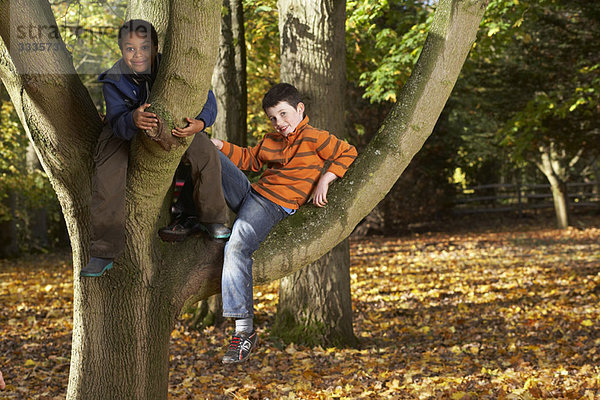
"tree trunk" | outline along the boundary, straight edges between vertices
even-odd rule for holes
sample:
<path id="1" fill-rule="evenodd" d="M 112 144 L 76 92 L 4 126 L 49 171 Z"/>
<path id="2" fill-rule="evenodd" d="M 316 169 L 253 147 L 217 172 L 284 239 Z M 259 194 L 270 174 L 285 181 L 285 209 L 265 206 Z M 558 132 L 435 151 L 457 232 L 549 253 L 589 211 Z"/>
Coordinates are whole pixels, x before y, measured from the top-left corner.
<path id="1" fill-rule="evenodd" d="M 28 229 L 30 233 L 30 240 L 31 238 L 30 248 L 38 250 L 41 250 L 48 247 L 50 243 L 48 235 L 48 226 L 47 222 L 48 218 L 47 208 L 44 206 L 39 206 L 41 207 L 30 210 L 30 215 L 28 219 Z M 33 145 L 30 143 L 27 149 L 26 160 L 28 173 L 30 173 L 41 170 L 41 166 Z"/>
<path id="2" fill-rule="evenodd" d="M 568 195 L 567 187 L 566 182 L 552 182 L 551 186 L 556 217 L 557 219 L 557 224 L 558 228 L 565 229 L 569 227 L 570 223 L 570 217 Z"/>
<path id="3" fill-rule="evenodd" d="M 281 81 L 295 85 L 302 93 L 311 125 L 331 132 L 341 138 L 345 138 L 344 121 L 344 100 L 346 85 L 345 52 L 345 0 L 278 0 L 281 41 Z M 352 328 L 352 308 L 350 290 L 349 247 L 346 238 L 339 246 L 304 269 L 282 279 L 280 284 L 278 312 L 273 332 L 288 341 L 327 345 L 355 345 L 357 341 Z"/>
<path id="4" fill-rule="evenodd" d="M 245 39 L 243 5 L 241 0 L 223 0 L 221 30 L 218 58 L 212 77 L 212 86 L 217 100 L 218 112 L 216 120 L 212 127 L 212 136 L 245 147 L 247 143 L 247 92 Z M 219 293 L 207 299 L 197 303 L 191 325 L 197 328 L 218 324 L 225 320 L 222 315 L 222 299 Z"/>
<path id="5" fill-rule="evenodd" d="M 246 57 L 244 23 L 243 5 L 241 0 L 223 0 L 221 31 L 219 47 L 219 54 L 212 79 L 213 88 L 217 101 L 219 111 L 215 123 L 212 128 L 213 136 L 243 146 L 247 145 L 247 96 Z"/>
<path id="6" fill-rule="evenodd" d="M 166 220 L 167 204 L 164 200 L 175 168 L 186 146 L 167 153 L 143 135 L 132 140 L 127 186 L 126 250 L 106 277 L 79 280 L 79 268 L 88 260 L 91 156 L 102 123 L 96 110 L 73 68 L 71 60 L 60 38 L 54 39 L 58 49 L 41 54 L 14 51 L 18 36 L 10 30 L 18 26 L 57 26 L 48 2 L 0 1 L 0 33 L 2 37 L 0 74 L 5 85 L 58 195 L 68 225 L 74 257 L 74 323 L 70 377 L 67 398 L 72 399 L 116 398 L 139 399 L 164 399 L 167 395 L 169 337 L 176 317 L 185 299 L 200 288 L 215 292 L 221 274 L 205 267 L 222 263 L 222 246 L 199 241 L 190 245 L 179 269 L 171 269 L 165 264 L 172 249 L 159 245 L 156 233 L 159 219 Z M 197 25 L 196 21 L 218 21 L 221 2 L 176 1 L 171 5 L 170 26 L 166 36 L 168 42 L 152 99 L 164 121 L 180 124 L 185 116 L 196 115 L 206 98 L 217 49 L 218 23 Z M 11 51 L 3 44 L 11 42 Z"/>
<path id="7" fill-rule="evenodd" d="M 74 322 L 68 399 L 166 399 L 167 393 L 169 332 L 187 298 L 204 299 L 219 291 L 222 265 L 223 244 L 201 238 L 171 245 L 161 243 L 155 231 L 167 221 L 169 208 L 166 196 L 174 172 L 190 140 L 167 152 L 141 133 L 131 143 L 127 183 L 127 208 L 125 252 L 102 278 L 79 279 L 81 264 L 87 262 L 90 232 L 89 216 L 91 157 L 102 123 L 87 91 L 73 68 L 72 61 L 60 38 L 51 39 L 58 46 L 51 52 L 18 52 L 18 34 L 13 30 L 19 26 L 51 27 L 56 25 L 49 3 L 43 0 L 0 0 L 0 76 L 58 196 L 68 228 L 74 260 Z M 385 123 L 342 181 L 333 184 L 328 196 L 329 205 L 323 209 L 307 207 L 279 224 L 255 254 L 254 281 L 259 284 L 283 277 L 318 259 L 349 235 L 358 222 L 382 199 L 429 135 L 451 91 L 473 41 L 487 2 L 483 0 L 441 0 L 420 59 Z M 217 53 L 221 2 L 214 0 L 171 0 L 169 20 L 161 66 L 150 101 L 168 130 L 199 109 L 205 100 Z"/>
<path id="8" fill-rule="evenodd" d="M 217 325 L 223 322 L 225 319 L 222 315 L 222 306 L 223 308 L 222 297 L 220 294 L 216 294 L 205 300 L 202 300 L 189 307 L 186 312 L 192 314 L 192 316 L 188 322 L 189 327 L 200 330 L 206 327 Z"/>
<path id="9" fill-rule="evenodd" d="M 287 342 L 301 343 L 312 346 L 318 345 L 337 346 L 354 346 L 358 342 L 353 333 L 349 266 L 350 260 L 348 240 L 344 240 L 332 250 L 318 260 L 307 267 L 281 280 L 279 292 L 279 301 L 276 320 L 273 332 Z"/>
<path id="10" fill-rule="evenodd" d="M 363 151 L 342 180 L 333 183 L 328 194 L 329 205 L 325 208 L 305 207 L 293 216 L 280 222 L 254 254 L 254 281 L 256 285 L 286 276 L 319 258 L 349 235 L 357 224 L 382 200 L 429 136 L 453 88 L 461 68 L 473 43 L 488 0 L 470 0 L 466 1 L 440 0 L 436 9 L 426 42 L 410 77 L 400 91 L 396 102 L 378 132 Z"/>
<path id="11" fill-rule="evenodd" d="M 168 343 L 175 321 L 185 300 L 195 288 L 187 286 L 195 281 L 193 266 L 203 262 L 210 264 L 218 257 L 220 245 L 208 243 L 195 243 L 202 248 L 194 250 L 188 248 L 184 268 L 169 268 L 169 251 L 181 250 L 159 244 L 157 228 L 165 223 L 168 217 L 167 195 L 174 171 L 191 139 L 182 142 L 182 146 L 167 153 L 143 135 L 138 135 L 131 143 L 127 183 L 126 247 L 123 256 L 115 260 L 115 267 L 102 279 L 81 279 L 83 289 L 80 298 L 74 305 L 76 316 L 81 317 L 74 329 L 73 352 L 68 399 L 102 398 L 163 399 L 167 398 L 168 378 Z M 169 20 L 161 66 L 149 100 L 169 131 L 174 124 L 183 125 L 185 117 L 197 114 L 205 102 L 217 49 L 218 24 L 198 24 L 197 21 L 217 21 L 220 9 L 220 1 L 171 1 Z"/>
<path id="12" fill-rule="evenodd" d="M 558 229 L 567 229 L 570 223 L 570 217 L 569 204 L 566 180 L 566 174 L 560 165 L 560 161 L 556 155 L 553 146 L 540 146 L 541 160 L 537 165 L 541 171 L 547 178 L 551 188 L 557 225 Z"/>
<path id="13" fill-rule="evenodd" d="M 126 15 L 126 19 L 142 19 L 150 22 L 153 24 L 157 31 L 159 43 L 159 51 L 162 51 L 164 47 L 169 18 L 170 7 L 169 0 L 128 0 L 128 5 Z"/>
<path id="14" fill-rule="evenodd" d="M 5 258 L 17 256 L 19 252 L 18 233 L 16 223 L 16 217 L 15 212 L 17 205 L 17 197 L 14 191 L 12 190 L 5 194 L 6 197 L 0 199 L 5 204 L 3 204 L 10 212 L 10 218 L 6 220 L 0 220 L 0 258 Z"/>

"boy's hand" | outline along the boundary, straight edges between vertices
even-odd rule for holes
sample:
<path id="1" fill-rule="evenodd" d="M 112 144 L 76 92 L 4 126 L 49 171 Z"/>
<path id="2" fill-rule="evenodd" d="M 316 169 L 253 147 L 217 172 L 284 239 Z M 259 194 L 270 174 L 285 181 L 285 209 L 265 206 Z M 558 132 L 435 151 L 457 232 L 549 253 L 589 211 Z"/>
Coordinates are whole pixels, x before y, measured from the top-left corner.
<path id="1" fill-rule="evenodd" d="M 186 118 L 188 125 L 183 128 L 175 127 L 172 131 L 172 135 L 179 137 L 188 137 L 200 132 L 204 129 L 205 125 L 202 120 L 198 120 L 194 118 Z"/>
<path id="2" fill-rule="evenodd" d="M 158 117 L 153 113 L 149 112 L 145 112 L 145 109 L 149 107 L 152 104 L 145 103 L 136 109 L 133 113 L 133 118 L 134 124 L 140 129 L 145 130 L 150 130 L 158 126 Z"/>
<path id="3" fill-rule="evenodd" d="M 319 180 L 313 194 L 313 204 L 319 207 L 324 207 L 327 203 L 327 194 L 329 185 L 333 180 L 338 179 L 336 175 L 328 171 L 323 174 Z"/>
<path id="4" fill-rule="evenodd" d="M 223 147 L 223 141 L 220 140 L 215 138 L 210 138 L 211 142 L 216 146 L 218 150 L 221 150 Z"/>

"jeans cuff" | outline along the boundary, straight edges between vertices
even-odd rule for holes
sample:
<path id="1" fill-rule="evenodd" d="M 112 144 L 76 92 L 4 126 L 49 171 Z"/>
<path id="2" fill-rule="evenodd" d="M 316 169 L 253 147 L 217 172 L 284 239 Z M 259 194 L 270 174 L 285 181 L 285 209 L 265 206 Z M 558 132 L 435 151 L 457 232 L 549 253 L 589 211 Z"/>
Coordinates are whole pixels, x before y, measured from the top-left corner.
<path id="1" fill-rule="evenodd" d="M 235 313 L 223 312 L 223 317 L 226 318 L 234 318 L 238 319 L 245 318 L 253 318 L 253 314 L 247 314 L 249 313 L 244 314 L 240 313 Z"/>

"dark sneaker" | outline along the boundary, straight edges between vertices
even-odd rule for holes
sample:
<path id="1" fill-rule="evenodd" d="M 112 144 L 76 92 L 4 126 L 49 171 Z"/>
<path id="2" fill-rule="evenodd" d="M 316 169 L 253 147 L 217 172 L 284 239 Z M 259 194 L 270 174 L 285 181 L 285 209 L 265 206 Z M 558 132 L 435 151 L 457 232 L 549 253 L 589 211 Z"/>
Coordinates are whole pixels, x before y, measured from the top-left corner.
<path id="1" fill-rule="evenodd" d="M 81 277 L 98 277 L 102 275 L 106 271 L 112 268 L 113 264 L 113 259 L 102 258 L 96 257 L 92 257 L 88 263 L 85 267 L 81 269 L 80 274 Z"/>
<path id="2" fill-rule="evenodd" d="M 171 224 L 166 227 L 159 229 L 158 234 L 161 239 L 166 242 L 182 242 L 188 238 L 188 237 L 200 232 L 201 227 L 196 216 L 185 216 L 180 218 L 175 219 Z"/>
<path id="3" fill-rule="evenodd" d="M 233 335 L 229 346 L 222 360 L 223 364 L 234 363 L 239 363 L 247 360 L 250 354 L 257 342 L 258 336 L 255 330 L 250 334 L 243 332 L 237 332 Z"/>
<path id="4" fill-rule="evenodd" d="M 217 239 L 227 239 L 231 236 L 231 231 L 228 227 L 223 224 L 215 223 L 201 223 L 200 228 L 205 232 L 209 234 L 212 238 Z"/>

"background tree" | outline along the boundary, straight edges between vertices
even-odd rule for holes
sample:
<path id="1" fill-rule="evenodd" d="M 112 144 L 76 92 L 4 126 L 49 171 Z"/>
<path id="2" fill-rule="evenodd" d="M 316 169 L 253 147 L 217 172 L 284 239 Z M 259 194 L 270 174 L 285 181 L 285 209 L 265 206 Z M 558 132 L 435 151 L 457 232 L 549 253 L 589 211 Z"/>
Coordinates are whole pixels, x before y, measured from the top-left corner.
<path id="1" fill-rule="evenodd" d="M 505 63 L 505 68 L 510 69 L 513 85 L 519 89 L 521 107 L 512 110 L 510 118 L 499 131 L 504 137 L 502 142 L 516 161 L 526 160 L 535 164 L 551 185 L 558 227 L 565 228 L 569 225 L 569 198 L 566 186 L 571 177 L 579 175 L 584 168 L 589 166 L 586 161 L 594 161 L 600 149 L 600 130 L 598 126 L 600 82 L 597 71 L 600 67 L 600 4 L 596 2 L 574 1 L 544 1 L 528 4 L 519 23 L 516 40 L 506 47 L 504 54 L 512 60 L 512 65 Z"/>
<path id="2" fill-rule="evenodd" d="M 597 129 L 596 125 L 599 85 L 596 71 L 598 67 L 598 2 L 532 1 L 495 0 L 490 2 L 476 46 L 464 68 L 456 89 L 448 104 L 451 130 L 457 139 L 459 155 L 454 162 L 465 172 L 470 183 L 508 182 L 537 183 L 545 177 L 552 189 L 558 226 L 564 227 L 569 224 L 567 181 L 575 177 L 586 179 L 586 175 L 591 173 L 598 151 Z"/>
<path id="3" fill-rule="evenodd" d="M 150 399 L 167 397 L 169 335 L 182 306 L 189 297 L 206 298 L 218 291 L 222 261 L 222 245 L 203 238 L 179 244 L 161 244 L 156 234 L 157 228 L 166 222 L 169 202 L 166 198 L 174 172 L 189 140 L 167 152 L 143 135 L 136 136 L 131 143 L 127 183 L 126 250 L 115 262 L 115 267 L 100 279 L 79 280 L 79 269 L 88 259 L 91 155 L 102 124 L 97 110 L 77 75 L 61 38 L 54 38 L 56 52 L 9 52 L 6 43 L 16 44 L 10 28 L 17 24 L 48 27 L 57 25 L 47 1 L 3 0 L 0 4 L 0 76 L 57 194 L 68 226 L 74 260 L 74 319 L 70 377 L 67 398 L 72 399 L 107 398 Z M 486 2 L 441 0 L 421 57 L 385 123 L 342 181 L 332 186 L 329 195 L 332 206 L 324 209 L 306 208 L 279 224 L 255 254 L 255 284 L 287 276 L 319 258 L 348 236 L 354 227 L 385 195 L 430 134 L 472 45 Z M 169 132 L 174 123 L 180 123 L 205 100 L 217 53 L 221 1 L 176 0 L 171 2 L 162 63 L 150 100 L 163 123 L 156 133 Z"/>
<path id="4" fill-rule="evenodd" d="M 492 0 L 482 24 L 479 37 L 434 135 L 403 177 L 398 181 L 398 188 L 416 171 L 418 175 L 436 162 L 435 173 L 414 182 L 436 181 L 435 187 L 443 187 L 443 181 L 451 179 L 457 167 L 466 174 L 466 182 L 471 184 L 502 183 L 538 183 L 545 178 L 551 185 L 559 227 L 568 225 L 568 196 L 565 183 L 574 177 L 582 179 L 592 176 L 598 153 L 596 120 L 598 111 L 598 24 L 599 6 L 598 2 L 550 0 L 546 1 Z M 357 2 L 349 19 L 349 30 L 362 27 L 352 34 L 352 41 L 361 51 L 353 55 L 361 85 L 366 86 L 365 96 L 375 102 L 394 101 L 399 85 L 408 72 L 417 52 L 411 51 L 410 42 L 422 42 L 425 36 L 431 1 L 385 1 L 376 5 L 369 2 Z M 419 14 L 421 23 L 407 28 L 388 22 L 389 16 L 400 9 Z M 364 70 L 358 60 L 382 59 L 377 66 L 369 66 Z M 400 51 L 385 53 L 385 41 L 393 41 Z M 431 209 L 439 208 L 447 196 L 428 196 L 436 200 Z M 409 193 L 403 191 L 403 203 Z M 409 207 L 415 216 L 414 207 Z"/>
<path id="5" fill-rule="evenodd" d="M 314 1 L 278 0 L 279 28 L 281 40 L 281 81 L 290 83 L 297 87 L 302 94 L 311 125 L 331 132 L 344 139 L 344 102 L 346 82 L 345 63 L 345 0 L 318 0 Z M 346 239 L 329 253 L 307 267 L 280 280 L 279 301 L 276 320 L 273 332 L 285 340 L 314 344 L 355 345 L 356 341 L 352 327 L 352 313 L 350 289 L 349 247 Z"/>
<path id="6" fill-rule="evenodd" d="M 247 89 L 246 54 L 243 5 L 241 0 L 224 0 L 222 10 L 221 32 L 217 62 L 212 77 L 212 89 L 216 97 L 218 111 L 216 121 L 210 129 L 214 137 L 243 146 L 247 145 Z M 200 302 L 189 309 L 193 315 L 191 322 L 192 326 L 207 326 L 222 322 L 222 297 L 218 294 Z"/>
<path id="7" fill-rule="evenodd" d="M 226 140 L 241 146 L 245 146 L 247 142 L 247 88 L 246 55 L 244 20 L 244 13 L 242 0 L 223 0 L 220 43 L 218 59 L 212 79 L 213 88 L 217 101 L 219 113 L 212 129 L 213 135 L 218 138 Z"/>
<path id="8" fill-rule="evenodd" d="M 247 57 L 248 102 L 247 107 L 248 144 L 255 144 L 265 133 L 271 129 L 270 122 L 266 120 L 262 106 L 262 98 L 269 88 L 280 81 L 279 77 L 280 55 L 280 37 L 278 27 L 278 21 L 277 0 L 243 0 Z"/>

